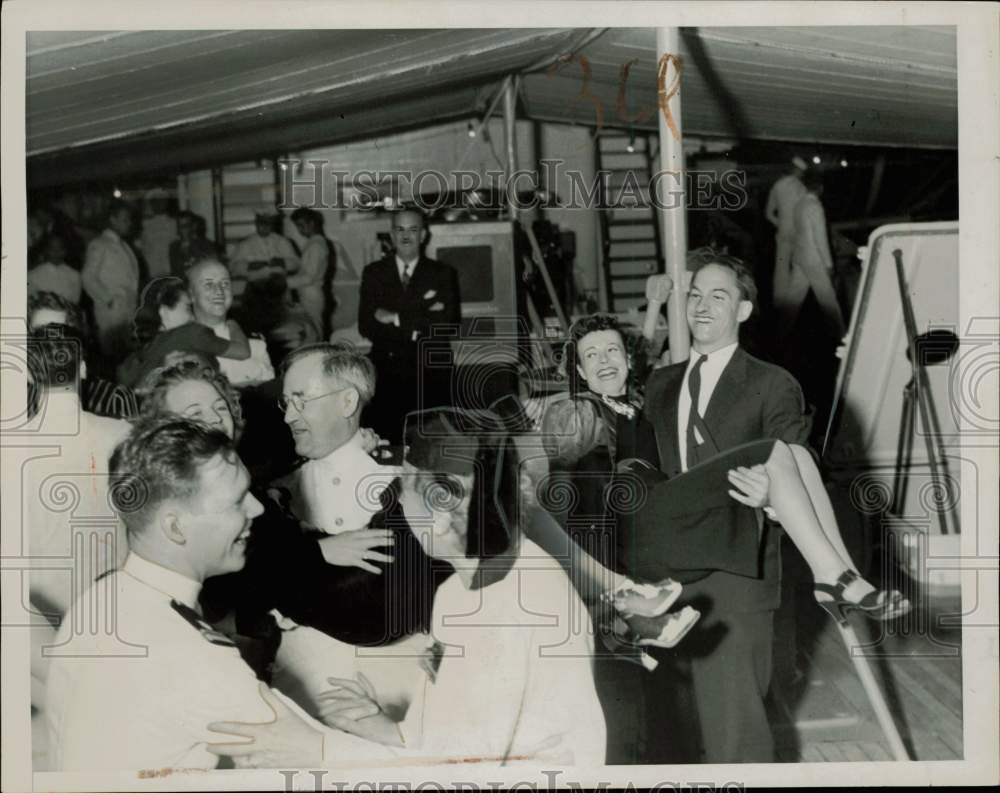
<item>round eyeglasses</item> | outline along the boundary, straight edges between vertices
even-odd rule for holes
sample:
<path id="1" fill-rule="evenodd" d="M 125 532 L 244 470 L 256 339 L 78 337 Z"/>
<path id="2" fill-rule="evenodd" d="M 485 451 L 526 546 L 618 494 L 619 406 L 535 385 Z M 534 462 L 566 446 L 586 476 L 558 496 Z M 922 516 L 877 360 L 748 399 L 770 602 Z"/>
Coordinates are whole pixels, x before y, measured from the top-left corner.
<path id="1" fill-rule="evenodd" d="M 302 413 L 306 404 L 313 401 L 338 393 L 353 387 L 349 385 L 326 393 L 310 397 L 305 397 L 296 394 L 288 397 L 284 395 L 277 398 L 277 404 L 282 413 L 287 412 L 288 407 L 292 406 L 300 413 Z"/>

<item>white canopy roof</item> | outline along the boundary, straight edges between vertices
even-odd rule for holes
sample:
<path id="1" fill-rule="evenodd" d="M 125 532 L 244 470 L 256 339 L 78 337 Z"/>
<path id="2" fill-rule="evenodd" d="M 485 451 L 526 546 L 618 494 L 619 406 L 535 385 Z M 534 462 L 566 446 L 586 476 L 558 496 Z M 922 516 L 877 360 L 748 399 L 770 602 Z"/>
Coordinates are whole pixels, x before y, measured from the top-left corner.
<path id="1" fill-rule="evenodd" d="M 542 29 L 358 30 L 252 30 L 85 32 L 33 32 L 28 34 L 26 99 L 29 184 L 53 184 L 112 175 L 184 168 L 299 150 L 481 113 L 499 80 L 511 72 L 523 75 L 522 111 L 528 118 L 596 125 L 595 101 L 580 97 L 586 61 L 589 94 L 601 101 L 603 128 L 628 126 L 617 109 L 622 65 L 633 61 L 624 94 L 624 115 L 655 106 L 656 76 L 654 29 Z M 957 59 L 954 27 L 683 28 L 683 124 L 686 135 L 923 147 L 957 147 Z M 549 68 L 567 53 L 576 53 L 576 61 Z M 654 115 L 636 126 L 654 129 Z"/>

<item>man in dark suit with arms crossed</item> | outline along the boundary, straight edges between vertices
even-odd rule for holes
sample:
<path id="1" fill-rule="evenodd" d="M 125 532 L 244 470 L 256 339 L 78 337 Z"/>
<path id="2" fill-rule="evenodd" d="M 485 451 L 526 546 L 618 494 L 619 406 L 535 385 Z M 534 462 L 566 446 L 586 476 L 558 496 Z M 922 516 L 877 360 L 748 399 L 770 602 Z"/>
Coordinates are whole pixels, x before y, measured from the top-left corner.
<path id="1" fill-rule="evenodd" d="M 754 311 L 757 294 L 752 274 L 739 259 L 721 255 L 702 262 L 695 272 L 685 308 L 692 338 L 690 359 L 655 371 L 647 382 L 645 412 L 655 429 L 663 472 L 672 477 L 717 453 L 753 441 L 776 438 L 791 444 L 805 444 L 810 426 L 799 385 L 787 371 L 754 358 L 739 347 L 739 327 Z M 692 690 L 699 721 L 704 763 L 773 762 L 773 741 L 764 706 L 771 675 L 774 612 L 780 604 L 780 529 L 760 522 L 760 559 L 753 576 L 718 570 L 685 586 L 685 597 L 703 612 L 701 628 L 673 652 L 690 663 Z"/>
<path id="2" fill-rule="evenodd" d="M 390 235 L 396 252 L 369 264 L 362 273 L 359 308 L 359 333 L 372 342 L 371 357 L 377 372 L 376 392 L 363 422 L 383 438 L 400 442 L 405 415 L 412 410 L 447 404 L 451 370 L 454 364 L 450 341 L 440 333 L 452 327 L 457 333 L 460 316 L 460 299 L 457 274 L 451 266 L 428 258 L 421 253 L 427 234 L 422 214 L 416 209 L 403 209 L 392 214 Z"/>

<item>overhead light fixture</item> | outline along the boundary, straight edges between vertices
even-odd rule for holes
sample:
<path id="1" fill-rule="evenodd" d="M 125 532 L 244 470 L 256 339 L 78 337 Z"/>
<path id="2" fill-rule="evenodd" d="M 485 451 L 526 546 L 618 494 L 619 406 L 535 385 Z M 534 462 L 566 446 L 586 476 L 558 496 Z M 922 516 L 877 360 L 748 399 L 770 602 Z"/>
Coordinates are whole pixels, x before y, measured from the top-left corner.
<path id="1" fill-rule="evenodd" d="M 818 165 L 821 163 L 821 159 L 818 155 L 814 155 L 812 159 L 813 164 Z"/>
<path id="2" fill-rule="evenodd" d="M 842 159 L 840 162 L 841 167 L 845 168 L 848 167 L 848 162 L 846 159 Z"/>
<path id="3" fill-rule="evenodd" d="M 476 138 L 477 134 L 476 130 L 471 120 L 468 124 L 467 134 L 471 138 Z"/>
<path id="4" fill-rule="evenodd" d="M 633 132 L 630 136 L 629 142 L 626 147 L 626 151 L 631 154 L 635 152 L 635 133 Z"/>
<path id="5" fill-rule="evenodd" d="M 117 199 L 119 199 L 122 197 L 122 193 L 120 189 L 116 188 L 113 191 L 113 197 Z"/>

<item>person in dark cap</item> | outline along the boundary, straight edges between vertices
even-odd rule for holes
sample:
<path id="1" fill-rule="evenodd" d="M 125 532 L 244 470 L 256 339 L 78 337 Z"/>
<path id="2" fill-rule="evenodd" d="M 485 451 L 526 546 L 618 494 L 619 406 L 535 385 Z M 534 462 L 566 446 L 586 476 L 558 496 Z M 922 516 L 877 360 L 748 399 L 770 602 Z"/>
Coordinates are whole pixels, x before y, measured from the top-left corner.
<path id="1" fill-rule="evenodd" d="M 512 759 L 570 764 L 602 764 L 605 750 L 605 726 L 592 675 L 593 638 L 578 622 L 584 607 L 559 563 L 521 533 L 518 457 L 512 439 L 495 413 L 440 409 L 409 414 L 404 431 L 406 453 L 402 475 L 392 487 L 407 523 L 427 555 L 450 565 L 455 571 L 439 588 L 434 601 L 431 631 L 423 664 L 426 675 L 403 721 L 395 722 L 374 708 L 375 694 L 365 682 L 332 679 L 338 687 L 321 696 L 321 713 L 326 723 L 357 735 L 434 758 L 473 757 L 484 763 L 508 764 Z"/>

